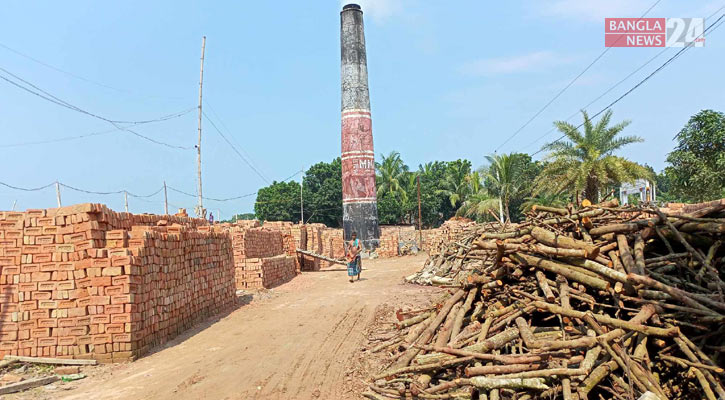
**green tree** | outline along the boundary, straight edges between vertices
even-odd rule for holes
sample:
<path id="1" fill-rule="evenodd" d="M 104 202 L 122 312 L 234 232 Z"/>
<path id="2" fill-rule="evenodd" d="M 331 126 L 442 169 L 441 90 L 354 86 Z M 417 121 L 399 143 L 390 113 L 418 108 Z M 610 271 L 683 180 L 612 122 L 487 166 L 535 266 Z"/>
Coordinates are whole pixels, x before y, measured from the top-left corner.
<path id="1" fill-rule="evenodd" d="M 304 204 L 305 222 L 322 223 L 330 227 L 341 227 L 342 223 L 342 174 L 341 159 L 338 157 L 329 163 L 321 162 L 312 166 L 307 170 L 303 179 L 303 196 Z M 299 209 L 299 197 L 297 197 L 298 207 Z"/>
<path id="2" fill-rule="evenodd" d="M 584 131 L 583 135 L 574 125 L 564 121 L 554 122 L 557 128 L 569 141 L 555 141 L 544 146 L 543 150 L 551 151 L 546 158 L 551 161 L 544 169 L 536 181 L 536 194 L 548 189 L 558 193 L 568 190 L 574 193 L 584 192 L 585 197 L 594 203 L 598 203 L 601 189 L 624 182 L 631 182 L 639 178 L 653 179 L 649 172 L 639 164 L 614 155 L 614 152 L 629 144 L 643 142 L 642 138 L 635 136 L 616 137 L 631 123 L 627 120 L 609 127 L 612 113 L 609 109 L 601 118 L 596 125 L 592 123 L 587 113 L 582 110 Z"/>
<path id="3" fill-rule="evenodd" d="M 521 198 L 530 192 L 531 185 L 525 174 L 528 164 L 532 162 L 529 155 L 520 153 L 513 153 L 509 154 L 497 154 L 485 156 L 489 164 L 485 171 L 485 178 L 486 186 L 490 195 L 500 200 L 504 216 L 507 221 L 511 221 L 511 202 L 515 199 Z"/>
<path id="4" fill-rule="evenodd" d="M 455 215 L 456 210 L 454 206 L 451 206 L 448 196 L 441 191 L 444 179 L 447 173 L 449 163 L 440 161 L 435 161 L 419 165 L 418 173 L 421 180 L 421 197 L 422 223 L 424 227 L 437 227 L 445 221 Z"/>
<path id="5" fill-rule="evenodd" d="M 260 220 L 273 221 L 287 221 L 298 222 L 300 218 L 299 200 L 300 186 L 296 181 L 284 182 L 275 182 L 268 186 L 263 188 L 258 191 L 256 201 L 254 206 L 255 214 Z"/>
<path id="6" fill-rule="evenodd" d="M 535 195 L 529 196 L 522 203 L 519 208 L 523 213 L 530 211 L 535 205 L 555 207 L 565 207 L 568 202 L 568 195 L 564 193 L 557 193 L 550 191 L 542 191 Z"/>
<path id="7" fill-rule="evenodd" d="M 491 212 L 496 214 L 499 207 L 499 198 L 492 195 L 485 186 L 484 182 L 485 178 L 483 177 L 481 172 L 486 173 L 485 169 L 484 171 L 475 171 L 469 175 L 469 194 L 465 200 L 457 211 L 457 215 L 459 215 L 474 219 L 478 221 L 487 220 L 491 220 Z"/>
<path id="8" fill-rule="evenodd" d="M 677 147 L 667 156 L 667 161 L 670 165 L 665 170 L 669 191 L 672 196 L 688 202 L 701 202 L 725 197 L 725 141 L 725 114 L 711 110 L 703 110 L 690 118 L 688 122 L 675 138 L 678 142 Z"/>
<path id="9" fill-rule="evenodd" d="M 404 215 L 399 198 L 391 193 L 386 193 L 377 197 L 378 220 L 380 224 L 399 224 L 404 219 Z"/>
<path id="10" fill-rule="evenodd" d="M 408 171 L 408 167 L 402 160 L 399 152 L 395 151 L 391 151 L 387 156 L 381 154 L 381 161 L 375 163 L 377 174 L 377 195 L 381 196 L 386 194 L 390 194 L 404 200 L 408 197 L 404 187 L 405 176 Z"/>
<path id="11" fill-rule="evenodd" d="M 464 202 L 470 192 L 469 176 L 471 172 L 471 162 L 467 160 L 458 160 L 447 163 L 445 176 L 441 184 L 441 188 L 437 189 L 437 193 L 445 195 L 454 209 L 458 208 L 460 204 Z"/>

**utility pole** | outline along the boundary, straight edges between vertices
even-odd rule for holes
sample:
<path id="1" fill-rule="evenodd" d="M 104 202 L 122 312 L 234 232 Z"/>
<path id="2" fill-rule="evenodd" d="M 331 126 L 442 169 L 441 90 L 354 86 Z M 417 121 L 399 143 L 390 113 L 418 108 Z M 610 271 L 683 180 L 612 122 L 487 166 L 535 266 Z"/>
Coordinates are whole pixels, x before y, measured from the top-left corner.
<path id="1" fill-rule="evenodd" d="M 124 190 L 124 196 L 125 208 L 125 212 L 127 213 L 129 212 L 128 205 L 128 192 Z"/>
<path id="2" fill-rule="evenodd" d="M 421 250 L 423 245 L 422 240 L 422 217 L 421 202 L 420 179 L 420 174 L 418 174 L 417 179 L 417 188 L 418 210 L 418 219 L 419 241 L 419 247 Z"/>
<path id="3" fill-rule="evenodd" d="M 164 211 L 165 215 L 169 215 L 168 208 L 167 190 L 167 186 L 165 181 L 165 179 L 163 183 L 164 187 Z"/>
<path id="4" fill-rule="evenodd" d="M 202 41 L 201 58 L 200 67 L 199 97 L 198 114 L 198 135 L 197 156 L 198 178 L 198 203 L 196 213 L 197 217 L 201 218 L 205 218 L 205 213 L 203 207 L 202 184 L 201 154 L 202 140 L 202 99 L 203 77 L 203 72 L 206 36 L 202 36 Z"/>
<path id="5" fill-rule="evenodd" d="M 61 204 L 61 196 L 59 183 L 57 180 L 55 183 L 56 192 L 57 204 L 57 205 L 59 209 L 62 205 Z"/>
<path id="6" fill-rule="evenodd" d="M 300 205 L 301 215 L 300 224 L 304 224 L 304 217 L 303 198 L 303 184 L 304 172 L 301 177 L 300 184 Z M 303 173 L 304 171 L 304 166 L 302 169 Z"/>

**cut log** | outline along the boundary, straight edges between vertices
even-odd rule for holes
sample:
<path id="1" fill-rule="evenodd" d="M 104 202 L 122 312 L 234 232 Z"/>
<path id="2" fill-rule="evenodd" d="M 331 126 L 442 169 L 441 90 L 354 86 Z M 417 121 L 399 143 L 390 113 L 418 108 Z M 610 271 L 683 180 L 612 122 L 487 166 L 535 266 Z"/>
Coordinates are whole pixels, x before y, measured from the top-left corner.
<path id="1" fill-rule="evenodd" d="M 54 374 L 53 376 L 44 377 L 31 379 L 16 383 L 0 387 L 0 394 L 7 394 L 14 393 L 30 389 L 37 387 L 46 385 L 58 381 L 60 378 Z"/>
<path id="2" fill-rule="evenodd" d="M 96 365 L 98 361 L 90 359 L 71 359 L 57 358 L 35 357 L 18 356 L 10 355 L 6 355 L 2 360 L 10 360 L 22 362 L 44 364 L 67 365 Z"/>
<path id="3" fill-rule="evenodd" d="M 585 251 L 587 258 L 593 259 L 599 255 L 600 248 L 591 243 L 574 239 L 568 236 L 560 235 L 539 227 L 532 228 L 531 234 L 538 242 L 557 248 L 579 249 Z"/>

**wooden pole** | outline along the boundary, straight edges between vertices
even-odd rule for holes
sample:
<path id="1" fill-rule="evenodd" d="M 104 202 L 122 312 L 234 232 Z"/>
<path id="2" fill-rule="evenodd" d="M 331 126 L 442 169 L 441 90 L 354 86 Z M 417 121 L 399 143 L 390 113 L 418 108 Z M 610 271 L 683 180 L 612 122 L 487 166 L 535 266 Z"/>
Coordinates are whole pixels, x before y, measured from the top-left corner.
<path id="1" fill-rule="evenodd" d="M 127 213 L 129 212 L 128 205 L 128 195 L 127 191 L 124 190 L 124 196 L 125 208 L 125 212 Z"/>
<path id="2" fill-rule="evenodd" d="M 167 188 L 166 182 L 165 181 L 163 182 L 164 188 L 164 211 L 165 215 L 169 215 L 168 207 Z"/>
<path id="3" fill-rule="evenodd" d="M 304 170 L 304 166 L 302 169 L 302 173 L 300 181 L 300 205 L 301 215 L 300 224 L 304 224 L 304 218 L 303 197 L 303 190 Z"/>
<path id="4" fill-rule="evenodd" d="M 421 202 L 420 179 L 420 174 L 418 174 L 417 179 L 417 189 L 418 211 L 418 219 L 419 241 L 419 247 L 421 250 L 423 246 L 422 239 L 422 217 Z"/>
<path id="5" fill-rule="evenodd" d="M 57 205 L 60 209 L 61 205 L 61 196 L 59 183 L 57 180 L 55 183 L 56 195 L 57 201 Z"/>
<path id="6" fill-rule="evenodd" d="M 201 218 L 205 218 L 203 207 L 202 184 L 201 150 L 202 144 L 202 99 L 203 77 L 203 72 L 206 36 L 202 36 L 202 43 L 200 69 L 199 94 L 198 115 L 198 138 L 197 151 L 198 197 L 198 203 L 196 213 L 197 217 Z"/>

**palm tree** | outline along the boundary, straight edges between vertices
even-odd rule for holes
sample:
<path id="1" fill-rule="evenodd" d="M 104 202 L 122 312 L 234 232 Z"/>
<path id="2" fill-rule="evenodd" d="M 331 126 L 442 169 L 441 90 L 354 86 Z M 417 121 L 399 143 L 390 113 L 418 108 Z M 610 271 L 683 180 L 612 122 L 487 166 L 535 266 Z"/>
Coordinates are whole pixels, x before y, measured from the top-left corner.
<path id="1" fill-rule="evenodd" d="M 469 181 L 470 193 L 459 209 L 456 214 L 462 216 L 478 219 L 486 219 L 491 211 L 495 211 L 499 205 L 499 199 L 491 195 L 484 185 L 484 179 L 478 170 L 469 175 Z"/>
<path id="2" fill-rule="evenodd" d="M 514 153 L 510 154 L 497 154 L 485 156 L 490 165 L 486 170 L 486 180 L 490 194 L 500 199 L 502 212 L 508 222 L 510 220 L 510 204 L 512 199 L 522 194 L 527 188 L 525 184 L 527 182 L 523 178 L 524 159 L 522 154 Z"/>
<path id="3" fill-rule="evenodd" d="M 437 194 L 443 194 L 448 197 L 451 205 L 454 208 L 465 200 L 470 191 L 469 180 L 470 182 L 470 163 L 458 161 L 449 163 L 445 177 L 441 183 L 442 189 L 435 190 Z"/>
<path id="4" fill-rule="evenodd" d="M 381 163 L 376 162 L 375 165 L 378 172 L 377 195 L 381 196 L 387 193 L 394 195 L 399 195 L 403 201 L 407 200 L 407 195 L 404 186 L 404 181 L 405 175 L 408 171 L 408 167 L 403 162 L 399 153 L 395 151 L 391 151 L 388 156 L 381 155 Z"/>
<path id="5" fill-rule="evenodd" d="M 567 203 L 567 195 L 563 193 L 557 193 L 550 191 L 543 191 L 535 195 L 527 197 L 520 207 L 522 212 L 528 212 L 535 206 L 565 207 Z"/>
<path id="6" fill-rule="evenodd" d="M 631 121 L 624 121 L 609 127 L 612 113 L 609 109 L 594 126 L 587 113 L 582 110 L 584 133 L 579 132 L 577 127 L 564 121 L 554 122 L 557 128 L 569 141 L 556 141 L 546 145 L 541 149 L 551 151 L 546 158 L 551 161 L 537 178 L 535 186 L 537 194 L 547 189 L 558 193 L 567 190 L 577 193 L 583 190 L 585 197 L 593 203 L 598 203 L 601 189 L 624 182 L 632 182 L 639 178 L 652 179 L 651 174 L 642 166 L 636 163 L 614 155 L 614 152 L 629 144 L 643 142 L 643 139 L 637 136 L 628 136 L 616 137 Z"/>

